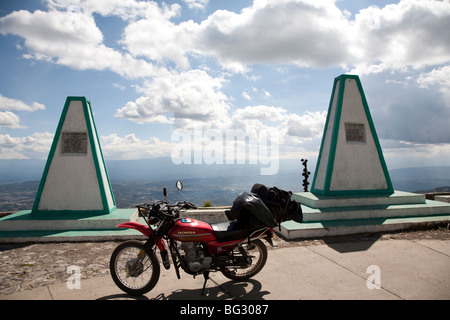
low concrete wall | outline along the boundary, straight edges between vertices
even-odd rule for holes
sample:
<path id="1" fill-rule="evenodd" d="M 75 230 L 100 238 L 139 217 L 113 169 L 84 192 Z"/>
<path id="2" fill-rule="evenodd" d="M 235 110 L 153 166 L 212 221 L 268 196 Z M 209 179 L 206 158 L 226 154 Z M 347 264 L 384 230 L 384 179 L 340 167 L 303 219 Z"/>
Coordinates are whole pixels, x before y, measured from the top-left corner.
<path id="1" fill-rule="evenodd" d="M 443 202 L 450 203 L 450 195 L 438 195 L 440 196 L 436 196 L 435 195 L 434 200 L 437 201 Z"/>
<path id="2" fill-rule="evenodd" d="M 210 208 L 200 208 L 196 210 L 188 210 L 180 213 L 180 218 L 190 218 L 198 220 L 212 224 L 212 223 L 216 223 L 227 222 L 229 221 L 225 213 L 225 211 L 230 209 L 232 207 L 212 207 Z"/>

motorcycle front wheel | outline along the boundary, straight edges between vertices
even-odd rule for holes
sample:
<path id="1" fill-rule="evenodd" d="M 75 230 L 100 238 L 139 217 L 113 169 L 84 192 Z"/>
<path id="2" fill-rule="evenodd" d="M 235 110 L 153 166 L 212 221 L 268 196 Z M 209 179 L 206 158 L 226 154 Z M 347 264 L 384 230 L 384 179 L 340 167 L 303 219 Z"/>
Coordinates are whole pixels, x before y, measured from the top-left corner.
<path id="1" fill-rule="evenodd" d="M 232 280 L 242 281 L 248 279 L 252 277 L 261 271 L 265 264 L 267 260 L 267 248 L 261 240 L 250 241 L 250 244 L 247 243 L 242 246 L 251 260 L 251 263 L 244 267 L 235 266 L 223 268 L 221 271 L 224 276 Z M 235 257 L 243 256 L 240 251 L 237 247 L 233 249 L 232 255 Z"/>
<path id="2" fill-rule="evenodd" d="M 110 270 L 111 276 L 116 285 L 123 291 L 131 295 L 142 295 L 152 290 L 158 281 L 160 274 L 160 265 L 153 251 L 144 249 L 144 244 L 137 241 L 126 241 L 128 242 L 121 243 L 112 253 L 110 261 Z"/>

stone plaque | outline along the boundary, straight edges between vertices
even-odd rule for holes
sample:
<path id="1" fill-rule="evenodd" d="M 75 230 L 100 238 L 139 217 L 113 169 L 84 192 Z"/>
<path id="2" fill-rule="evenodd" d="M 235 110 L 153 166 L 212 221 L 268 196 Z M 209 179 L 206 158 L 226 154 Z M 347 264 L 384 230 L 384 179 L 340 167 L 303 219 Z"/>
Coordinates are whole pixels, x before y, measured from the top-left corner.
<path id="1" fill-rule="evenodd" d="M 62 135 L 62 153 L 76 153 L 87 154 L 87 134 L 86 132 L 82 133 L 78 132 L 63 132 Z"/>
<path id="2" fill-rule="evenodd" d="M 365 129 L 365 125 L 362 123 L 345 123 L 346 142 L 365 143 L 366 141 Z"/>

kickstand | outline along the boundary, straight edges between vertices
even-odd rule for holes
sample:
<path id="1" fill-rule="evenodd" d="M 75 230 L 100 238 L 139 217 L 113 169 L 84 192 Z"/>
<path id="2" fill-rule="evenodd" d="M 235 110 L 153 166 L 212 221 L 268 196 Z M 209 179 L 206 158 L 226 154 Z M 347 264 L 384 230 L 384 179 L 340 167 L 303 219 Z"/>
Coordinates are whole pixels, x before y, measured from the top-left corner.
<path id="1" fill-rule="evenodd" d="M 203 271 L 204 280 L 203 289 L 202 287 L 201 295 L 204 296 L 205 294 L 205 290 L 206 284 L 209 278 L 209 271 L 205 271 L 204 273 Z"/>

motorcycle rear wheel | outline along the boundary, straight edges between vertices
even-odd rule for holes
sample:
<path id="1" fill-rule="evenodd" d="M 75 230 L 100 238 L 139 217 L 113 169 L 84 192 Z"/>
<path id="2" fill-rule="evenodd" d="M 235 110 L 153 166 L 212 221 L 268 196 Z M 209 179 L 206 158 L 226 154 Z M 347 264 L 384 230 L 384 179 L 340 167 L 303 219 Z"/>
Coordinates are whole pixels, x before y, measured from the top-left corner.
<path id="1" fill-rule="evenodd" d="M 265 264 L 267 260 L 267 248 L 261 240 L 255 240 L 250 242 L 250 245 L 244 243 L 243 247 L 251 259 L 251 264 L 246 267 L 226 267 L 221 270 L 222 274 L 229 279 L 239 281 L 246 280 L 254 276 L 261 271 Z M 236 257 L 242 255 L 237 247 L 233 249 L 233 253 Z"/>
<path id="2" fill-rule="evenodd" d="M 153 251 L 149 250 L 144 250 L 144 244 L 138 241 L 128 241 L 121 243 L 113 252 L 110 261 L 110 270 L 111 276 L 116 285 L 123 291 L 131 295 L 142 295 L 153 289 L 159 279 L 160 273 L 160 265 Z"/>

